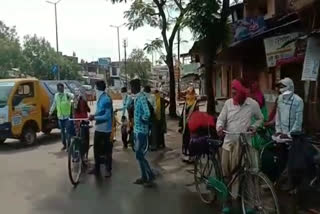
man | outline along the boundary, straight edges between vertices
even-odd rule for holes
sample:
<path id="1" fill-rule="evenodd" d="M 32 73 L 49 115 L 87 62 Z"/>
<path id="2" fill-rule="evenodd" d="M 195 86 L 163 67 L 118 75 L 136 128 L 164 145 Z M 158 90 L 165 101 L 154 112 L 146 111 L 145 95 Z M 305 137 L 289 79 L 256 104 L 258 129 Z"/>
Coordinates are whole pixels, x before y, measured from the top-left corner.
<path id="1" fill-rule="evenodd" d="M 259 104 L 253 99 L 248 97 L 248 89 L 243 86 L 242 82 L 238 80 L 234 80 L 232 83 L 232 98 L 226 101 L 222 110 L 218 118 L 216 127 L 219 135 L 223 135 L 223 130 L 230 132 L 246 132 L 249 130 L 255 132 L 256 128 L 262 124 L 264 119 L 262 114 L 260 110 Z M 232 171 L 239 165 L 240 159 L 241 146 L 239 143 L 239 136 L 235 135 L 227 135 L 224 139 L 221 164 L 224 177 L 230 178 Z M 258 156 L 252 147 L 251 153 L 253 160 L 253 167 L 257 167 L 257 160 Z M 238 195 L 239 191 L 239 181 L 235 181 L 233 185 L 232 190 L 233 194 Z M 255 123 L 251 125 L 252 118 L 255 118 Z M 225 207 L 223 213 L 228 213 L 225 209 L 229 209 Z M 251 142 L 249 138 L 247 142 Z"/>
<path id="2" fill-rule="evenodd" d="M 294 94 L 294 85 L 293 81 L 289 78 L 283 78 L 279 83 L 279 87 L 280 95 L 277 102 L 277 106 L 275 119 L 276 135 L 273 139 L 277 141 L 287 140 L 291 140 L 292 136 L 290 135 L 296 132 L 301 132 L 302 130 L 303 114 L 304 102 L 298 95 Z M 300 144 L 300 140 L 296 137 L 291 145 L 289 153 L 285 147 L 280 150 L 282 158 L 285 160 L 288 160 L 289 183 L 283 187 L 283 190 L 288 191 L 293 189 L 298 186 L 301 180 L 302 175 L 308 175 L 308 166 L 313 165 L 309 163 L 304 161 L 313 156 L 314 151 L 311 145 L 305 144 Z"/>
<path id="3" fill-rule="evenodd" d="M 131 86 L 132 92 L 135 96 L 134 111 L 134 143 L 136 155 L 136 158 L 139 164 L 141 171 L 142 176 L 133 183 L 143 185 L 146 187 L 150 187 L 153 185 L 154 175 L 150 167 L 148 162 L 145 158 L 145 154 L 147 150 L 148 146 L 148 137 L 150 120 L 151 114 L 149 109 L 147 97 L 145 96 L 143 92 L 140 92 L 141 88 L 139 79 L 135 79 L 130 82 Z"/>
<path id="4" fill-rule="evenodd" d="M 70 140 L 68 136 L 67 127 L 68 121 L 70 117 L 71 113 L 72 100 L 74 97 L 74 95 L 70 93 L 65 92 L 64 89 L 64 84 L 62 83 L 58 83 L 57 86 L 57 92 L 54 97 L 53 103 L 50 110 L 49 115 L 51 117 L 53 113 L 53 112 L 57 111 L 58 123 L 61 130 L 61 136 L 63 145 L 62 150 L 65 150 L 67 142 L 70 143 Z"/>
<path id="5" fill-rule="evenodd" d="M 276 130 L 277 136 L 280 136 L 280 138 L 288 138 L 292 132 L 298 131 L 302 131 L 303 113 L 304 103 L 302 99 L 298 95 L 294 94 L 294 85 L 293 81 L 289 78 L 285 78 L 279 82 L 280 91 L 281 95 L 279 96 L 277 104 L 276 121 Z"/>
<path id="6" fill-rule="evenodd" d="M 100 175 L 100 162 L 101 164 L 100 156 L 105 155 L 106 172 L 105 176 L 106 178 L 111 177 L 112 163 L 112 150 L 113 148 L 111 140 L 112 125 L 113 115 L 112 117 L 113 111 L 112 100 L 109 95 L 105 93 L 106 86 L 105 82 L 101 80 L 96 82 L 96 97 L 97 95 L 96 111 L 95 115 L 90 115 L 90 120 L 95 120 L 96 122 L 94 140 L 94 155 L 95 165 L 94 169 L 89 173 L 91 174 Z"/>
<path id="7" fill-rule="evenodd" d="M 128 94 L 127 89 L 128 88 L 124 87 L 122 88 L 121 89 L 121 93 L 122 97 L 123 107 L 117 110 L 123 111 L 122 112 L 122 116 L 125 116 L 129 105 L 131 104 L 132 100 L 131 96 Z"/>
<path id="8" fill-rule="evenodd" d="M 132 104 L 133 101 L 131 97 L 127 92 L 127 88 L 126 87 L 122 87 L 124 88 L 121 88 L 122 100 L 123 98 L 123 104 L 122 108 L 116 110 L 118 111 L 122 111 L 121 122 L 122 123 L 121 130 L 122 140 L 123 144 L 123 148 L 126 149 L 128 148 L 128 129 L 129 121 L 128 123 L 129 118 L 126 117 L 126 111 L 128 111 L 128 117 L 132 115 L 129 115 L 129 108 Z"/>

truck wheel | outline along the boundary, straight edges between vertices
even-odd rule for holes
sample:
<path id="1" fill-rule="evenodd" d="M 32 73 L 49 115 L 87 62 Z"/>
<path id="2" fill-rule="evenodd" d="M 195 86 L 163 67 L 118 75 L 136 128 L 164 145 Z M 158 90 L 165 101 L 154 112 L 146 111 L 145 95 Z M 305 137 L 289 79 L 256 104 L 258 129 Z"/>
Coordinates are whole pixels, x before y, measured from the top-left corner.
<path id="1" fill-rule="evenodd" d="M 0 146 L 2 143 L 3 145 L 6 140 L 6 138 L 1 138 L 0 136 Z"/>
<path id="2" fill-rule="evenodd" d="M 35 143 L 37 138 L 35 130 L 32 128 L 25 128 L 23 131 L 21 138 L 21 142 L 27 145 L 31 145 Z"/>

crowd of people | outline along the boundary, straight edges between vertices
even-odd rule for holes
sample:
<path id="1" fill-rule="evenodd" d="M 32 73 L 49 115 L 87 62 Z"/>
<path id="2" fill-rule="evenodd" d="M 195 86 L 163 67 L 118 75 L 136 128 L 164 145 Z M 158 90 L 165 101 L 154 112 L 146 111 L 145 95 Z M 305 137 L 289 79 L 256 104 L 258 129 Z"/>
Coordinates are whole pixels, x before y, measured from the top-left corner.
<path id="1" fill-rule="evenodd" d="M 65 92 L 63 84 L 57 84 L 57 91 L 50 113 L 56 112 L 61 130 L 61 135 L 63 146 L 62 150 L 66 150 L 68 144 L 77 131 L 73 132 L 69 129 L 70 117 L 88 119 L 95 122 L 94 143 L 94 167 L 90 172 L 91 174 L 100 175 L 101 155 L 105 155 L 106 177 L 110 177 L 112 173 L 112 155 L 115 126 L 115 113 L 121 111 L 121 137 L 124 150 L 131 146 L 135 152 L 137 161 L 141 171 L 141 176 L 134 183 L 148 187 L 153 186 L 155 175 L 145 156 L 149 150 L 154 151 L 165 148 L 165 135 L 167 131 L 166 108 L 169 103 L 162 92 L 156 89 L 152 90 L 146 85 L 142 91 L 140 81 L 136 78 L 130 82 L 131 94 L 126 87 L 121 88 L 122 98 L 122 107 L 114 111 L 112 99 L 106 91 L 106 85 L 104 81 L 96 81 L 96 113 L 89 115 L 90 109 L 84 97 L 80 95 L 75 95 Z M 281 142 L 291 140 L 293 133 L 302 132 L 303 112 L 304 102 L 294 91 L 294 85 L 292 79 L 286 78 L 277 83 L 277 88 L 279 95 L 269 115 L 267 109 L 265 99 L 256 80 L 249 86 L 242 80 L 236 79 L 232 81 L 232 97 L 226 101 L 222 110 L 217 118 L 199 111 L 198 97 L 193 87 L 189 87 L 183 95 L 185 100 L 179 123 L 179 131 L 182 135 L 182 152 L 184 161 L 192 163 L 194 159 L 194 155 L 190 148 L 190 143 L 197 137 L 205 135 L 213 137 L 224 137 L 221 153 L 221 163 L 223 176 L 230 179 L 235 168 L 238 164 L 241 150 L 237 136 L 225 135 L 225 131 L 230 132 L 250 132 L 254 134 L 261 127 L 274 127 L 273 140 Z M 259 153 L 266 140 L 253 135 L 248 137 L 248 142 L 252 142 L 250 152 L 252 167 L 259 168 Z M 238 191 L 239 183 L 235 181 L 232 191 Z M 87 133 L 86 144 L 86 149 L 89 149 L 89 133 Z M 74 123 L 75 130 L 79 129 L 80 124 Z"/>
<path id="2" fill-rule="evenodd" d="M 141 171 L 141 176 L 133 183 L 149 187 L 153 186 L 153 182 L 155 178 L 154 173 L 145 157 L 148 150 L 154 151 L 165 148 L 166 119 L 165 110 L 169 102 L 164 98 L 163 93 L 156 89 L 152 92 L 150 87 L 146 85 L 142 91 L 139 79 L 135 79 L 130 82 L 131 93 L 129 94 L 127 88 L 123 87 L 121 90 L 123 100 L 121 108 L 113 110 L 113 100 L 106 91 L 106 85 L 104 81 L 97 81 L 95 86 L 96 90 L 96 113 L 89 115 L 90 109 L 85 97 L 80 94 L 73 94 L 65 92 L 63 84 L 59 83 L 57 86 L 57 92 L 54 97 L 50 112 L 50 116 L 56 114 L 58 120 L 58 124 L 61 130 L 62 150 L 67 150 L 72 138 L 78 134 L 80 129 L 81 123 L 88 123 L 88 121 L 95 121 L 94 144 L 93 143 L 94 153 L 94 167 L 88 172 L 97 176 L 101 176 L 100 167 L 102 159 L 106 167 L 105 177 L 112 177 L 112 158 L 113 144 L 117 123 L 121 123 L 121 129 L 123 148 L 127 149 L 130 144 L 136 154 L 136 158 Z M 82 139 L 84 143 L 84 150 L 89 151 L 89 130 L 86 130 Z M 121 110 L 121 122 L 116 121 L 116 113 Z M 101 156 L 105 157 L 103 160 Z"/>

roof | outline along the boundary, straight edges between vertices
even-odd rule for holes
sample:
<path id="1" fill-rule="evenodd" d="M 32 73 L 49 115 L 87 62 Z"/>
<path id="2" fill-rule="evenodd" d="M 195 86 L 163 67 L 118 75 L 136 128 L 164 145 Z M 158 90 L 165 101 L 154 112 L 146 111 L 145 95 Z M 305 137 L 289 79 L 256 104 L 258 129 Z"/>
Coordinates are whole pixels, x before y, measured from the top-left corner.
<path id="1" fill-rule="evenodd" d="M 38 81 L 38 79 L 34 78 L 19 78 L 15 79 L 0 79 L 0 82 L 14 82 L 29 81 Z"/>

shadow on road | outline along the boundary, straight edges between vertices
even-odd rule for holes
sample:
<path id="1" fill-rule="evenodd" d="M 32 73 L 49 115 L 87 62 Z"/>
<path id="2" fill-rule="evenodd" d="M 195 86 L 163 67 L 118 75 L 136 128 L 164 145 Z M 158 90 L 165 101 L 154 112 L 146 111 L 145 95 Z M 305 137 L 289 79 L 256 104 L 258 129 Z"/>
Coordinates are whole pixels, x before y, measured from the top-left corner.
<path id="1" fill-rule="evenodd" d="M 37 143 L 36 143 L 33 145 L 25 145 L 18 140 L 11 141 L 0 145 L 0 154 L 4 154 L 17 153 L 21 152 L 30 151 L 34 149 L 36 149 L 40 146 L 43 146 L 52 144 L 59 143 L 60 135 L 60 133 L 52 133 L 54 134 L 46 135 L 40 135 L 38 138 Z"/>

